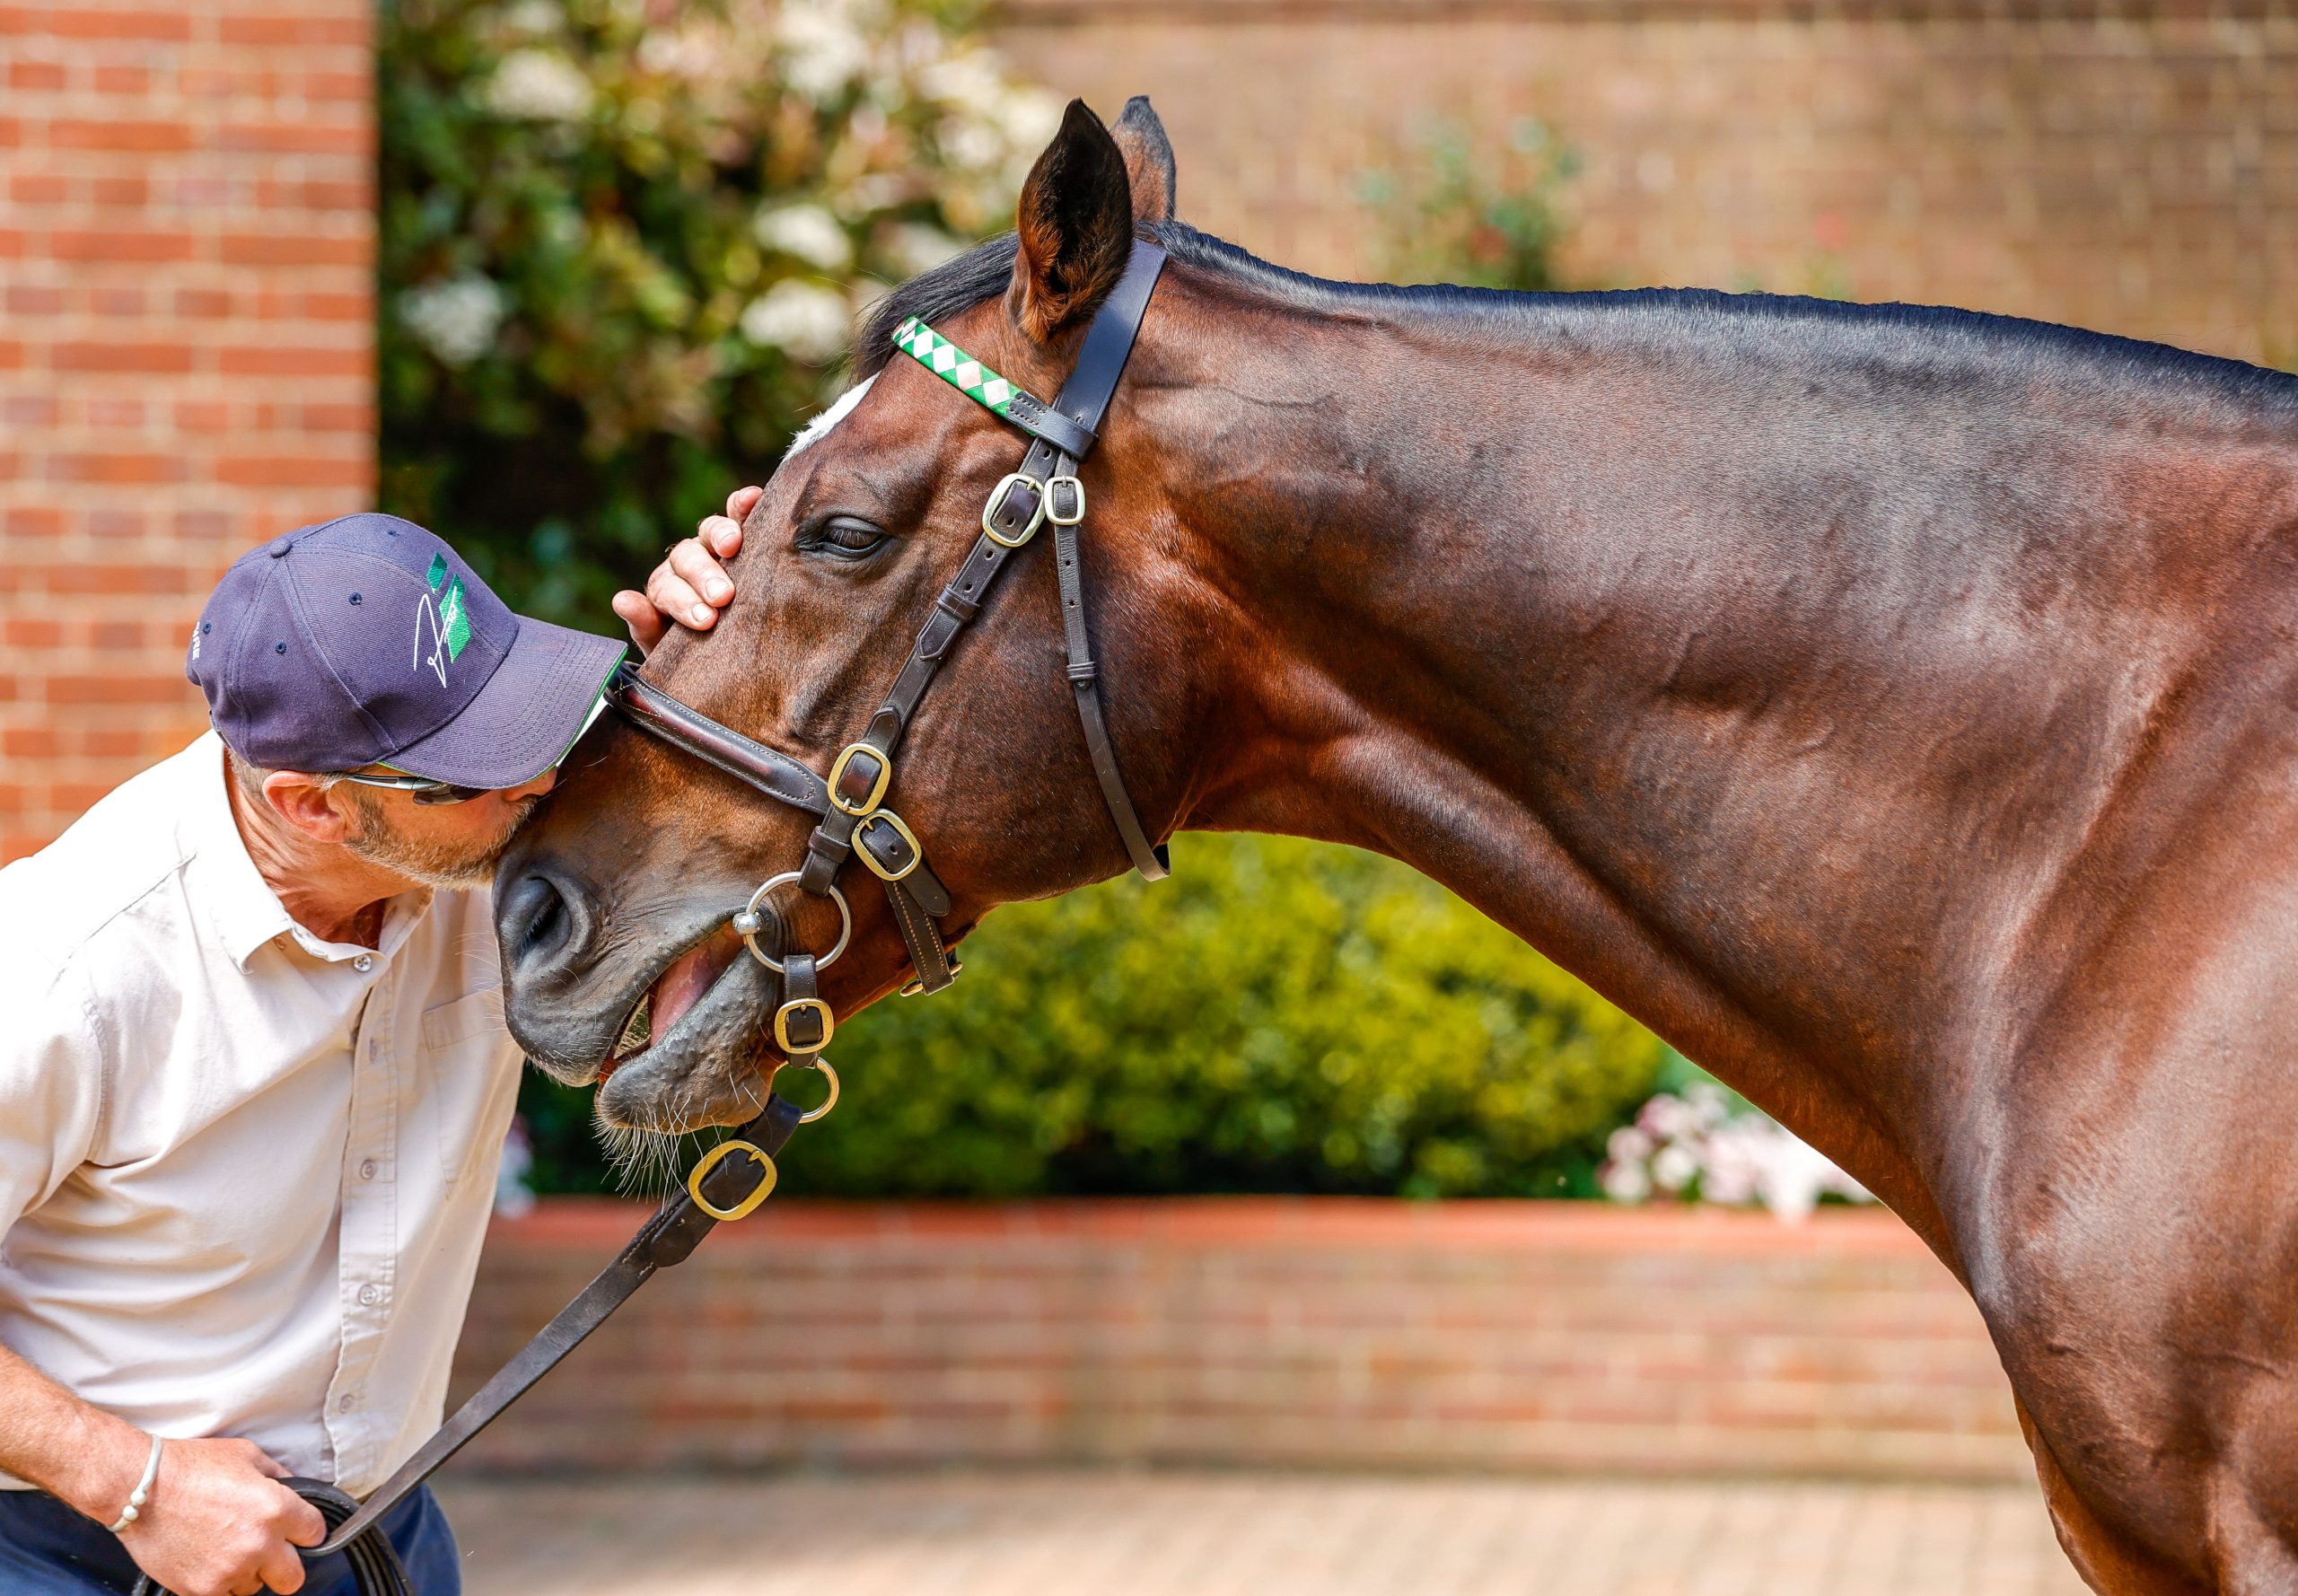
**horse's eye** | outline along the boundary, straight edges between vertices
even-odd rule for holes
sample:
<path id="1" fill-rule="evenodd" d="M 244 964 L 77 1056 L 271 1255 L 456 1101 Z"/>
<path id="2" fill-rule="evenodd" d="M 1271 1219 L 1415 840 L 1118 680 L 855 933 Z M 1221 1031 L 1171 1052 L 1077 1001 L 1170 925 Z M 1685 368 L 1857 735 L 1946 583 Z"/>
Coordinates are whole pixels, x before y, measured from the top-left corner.
<path id="1" fill-rule="evenodd" d="M 837 516 L 823 524 L 806 541 L 808 545 L 823 552 L 843 557 L 854 557 L 872 553 L 885 540 L 886 534 L 879 528 L 866 522 L 849 516 Z"/>

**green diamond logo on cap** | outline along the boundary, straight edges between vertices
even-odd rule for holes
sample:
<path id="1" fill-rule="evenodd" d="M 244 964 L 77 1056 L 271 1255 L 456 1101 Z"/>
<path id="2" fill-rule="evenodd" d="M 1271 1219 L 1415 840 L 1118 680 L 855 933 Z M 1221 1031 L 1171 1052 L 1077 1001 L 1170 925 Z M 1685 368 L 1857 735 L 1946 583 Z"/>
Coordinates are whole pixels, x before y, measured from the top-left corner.
<path id="1" fill-rule="evenodd" d="M 435 553 L 427 572 L 427 582 L 431 588 L 437 591 L 449 568 L 443 555 Z"/>
<path id="2" fill-rule="evenodd" d="M 462 586 L 458 578 L 450 582 L 440 601 L 439 609 L 440 637 L 450 662 L 458 659 L 472 636 Z"/>

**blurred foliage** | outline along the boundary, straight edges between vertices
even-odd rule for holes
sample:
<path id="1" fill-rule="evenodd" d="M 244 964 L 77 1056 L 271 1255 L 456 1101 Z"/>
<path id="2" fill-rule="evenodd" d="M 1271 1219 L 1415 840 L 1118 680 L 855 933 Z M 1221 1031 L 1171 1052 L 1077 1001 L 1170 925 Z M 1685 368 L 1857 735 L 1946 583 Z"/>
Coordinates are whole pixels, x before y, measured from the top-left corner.
<path id="1" fill-rule="evenodd" d="M 1291 839 L 1191 835 L 1180 840 L 1173 880 L 1153 887 L 1129 877 L 1052 901 L 1002 908 L 964 945 L 965 975 L 939 998 L 889 999 L 842 1027 L 832 1053 L 846 1086 L 838 1111 L 804 1133 L 785 1163 L 785 1190 L 853 1196 L 1268 1191 L 1413 1195 L 1591 1195 L 1604 1136 L 1653 1092 L 1664 1058 L 1658 1040 L 1500 927 L 1403 865 L 1359 852 Z M 526 1095 L 539 1189 L 597 1189 L 587 1094 L 535 1080 Z M 797 1078 L 790 1094 L 811 1102 L 811 1083 Z"/>
<path id="2" fill-rule="evenodd" d="M 382 0 L 380 13 L 382 505 L 441 532 L 528 611 L 593 628 L 608 621 L 605 601 L 741 481 L 761 479 L 798 423 L 835 390 L 855 311 L 881 290 L 1010 222 L 1013 193 L 1058 118 L 1056 101 L 1011 85 L 986 49 L 963 41 L 972 0 Z"/>
<path id="3" fill-rule="evenodd" d="M 1396 169 L 1368 172 L 1359 181 L 1359 199 L 1373 214 L 1383 239 L 1385 260 L 1394 281 L 1544 292 L 1560 287 L 1554 256 L 1566 229 L 1565 198 L 1579 170 L 1578 156 L 1538 120 L 1525 119 L 1513 127 L 1505 150 L 1495 155 L 1478 148 L 1464 126 L 1439 119 L 1424 127 Z"/>

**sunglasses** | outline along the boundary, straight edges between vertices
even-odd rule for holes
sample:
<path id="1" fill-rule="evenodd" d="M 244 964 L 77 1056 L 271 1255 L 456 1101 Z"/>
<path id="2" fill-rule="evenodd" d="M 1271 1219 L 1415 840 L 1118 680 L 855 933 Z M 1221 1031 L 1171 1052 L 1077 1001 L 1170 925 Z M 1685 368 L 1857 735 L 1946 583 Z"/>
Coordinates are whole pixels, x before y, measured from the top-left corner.
<path id="1" fill-rule="evenodd" d="M 458 804 L 478 797 L 494 789 L 460 785 L 413 776 L 353 773 L 335 773 L 336 779 L 365 786 L 408 792 L 417 805 L 434 806 Z"/>

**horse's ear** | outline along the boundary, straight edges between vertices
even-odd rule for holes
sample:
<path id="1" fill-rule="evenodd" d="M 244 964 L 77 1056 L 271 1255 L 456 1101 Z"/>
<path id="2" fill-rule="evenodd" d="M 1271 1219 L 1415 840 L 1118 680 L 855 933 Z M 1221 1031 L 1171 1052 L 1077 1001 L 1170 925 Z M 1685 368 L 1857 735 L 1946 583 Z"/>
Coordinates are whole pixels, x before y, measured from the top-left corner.
<path id="1" fill-rule="evenodd" d="M 1016 221 L 1020 249 L 1007 305 L 1026 335 L 1040 343 L 1092 315 L 1119 279 L 1129 259 L 1132 241 L 1133 203 L 1125 159 L 1107 128 L 1081 99 L 1070 101 L 1059 131 L 1029 173 L 1020 198 Z"/>
<path id="2" fill-rule="evenodd" d="M 1173 220 L 1176 204 L 1176 171 L 1174 154 L 1164 128 L 1146 96 L 1131 97 L 1111 131 L 1127 168 L 1135 219 L 1142 224 L 1157 224 Z"/>

